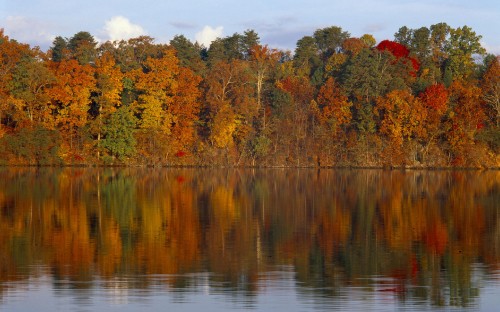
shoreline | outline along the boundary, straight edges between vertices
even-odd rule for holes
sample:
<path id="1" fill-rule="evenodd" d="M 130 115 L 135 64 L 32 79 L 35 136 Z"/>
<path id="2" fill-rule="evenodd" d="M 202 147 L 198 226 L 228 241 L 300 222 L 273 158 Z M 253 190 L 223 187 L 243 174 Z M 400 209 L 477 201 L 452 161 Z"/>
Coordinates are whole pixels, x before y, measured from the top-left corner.
<path id="1" fill-rule="evenodd" d="M 123 169 L 128 168 L 157 169 L 306 169 L 329 170 L 373 170 L 396 171 L 417 171 L 421 170 L 430 171 L 453 171 L 457 170 L 462 171 L 493 171 L 500 170 L 500 167 L 456 167 L 450 166 L 446 167 L 442 166 L 306 166 L 276 166 L 244 166 L 222 165 L 106 165 L 84 164 L 66 164 L 62 165 L 0 165 L 0 169 L 5 168 L 79 168 L 83 169 L 112 168 L 119 168 Z"/>

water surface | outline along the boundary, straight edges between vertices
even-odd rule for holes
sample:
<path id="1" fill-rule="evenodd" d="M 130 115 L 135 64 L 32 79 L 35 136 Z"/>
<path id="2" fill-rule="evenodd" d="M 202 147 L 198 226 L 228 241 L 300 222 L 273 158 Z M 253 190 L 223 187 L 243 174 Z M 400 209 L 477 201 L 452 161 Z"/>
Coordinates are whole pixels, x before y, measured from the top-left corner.
<path id="1" fill-rule="evenodd" d="M 68 169 L 0 168 L 0 311 L 154 311 L 177 310 L 198 311 L 251 310 L 274 311 L 344 310 L 392 311 L 396 310 L 495 311 L 500 304 L 500 171 L 405 171 L 283 169 L 256 170 L 170 169 Z"/>

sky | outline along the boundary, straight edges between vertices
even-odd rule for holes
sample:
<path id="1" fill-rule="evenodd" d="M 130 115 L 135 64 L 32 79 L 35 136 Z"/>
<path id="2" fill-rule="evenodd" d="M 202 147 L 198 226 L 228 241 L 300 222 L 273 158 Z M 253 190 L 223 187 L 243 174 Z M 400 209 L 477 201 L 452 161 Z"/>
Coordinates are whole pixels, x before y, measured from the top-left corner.
<path id="1" fill-rule="evenodd" d="M 346 1 L 334 0 L 308 0 L 304 1 L 284 0 L 210 0 L 88 0 L 84 1 L 62 0 L 0 0 L 0 26 L 7 36 L 20 42 L 38 45 L 44 50 L 50 47 L 56 35 L 69 38 L 80 31 L 88 31 L 99 41 L 127 39 L 143 35 L 154 37 L 156 43 L 167 43 L 176 35 L 183 35 L 192 41 L 201 43 L 208 47 L 213 39 L 243 32 L 248 29 L 253 29 L 259 34 L 262 44 L 266 44 L 270 47 L 294 51 L 297 41 L 304 36 L 313 34 L 316 29 L 332 26 L 338 26 L 350 33 L 352 37 L 359 37 L 365 34 L 372 34 L 377 40 L 392 39 L 400 27 L 418 28 L 444 22 L 455 28 L 467 25 L 482 37 L 481 43 L 489 53 L 500 54 L 500 0 L 350 0 Z"/>

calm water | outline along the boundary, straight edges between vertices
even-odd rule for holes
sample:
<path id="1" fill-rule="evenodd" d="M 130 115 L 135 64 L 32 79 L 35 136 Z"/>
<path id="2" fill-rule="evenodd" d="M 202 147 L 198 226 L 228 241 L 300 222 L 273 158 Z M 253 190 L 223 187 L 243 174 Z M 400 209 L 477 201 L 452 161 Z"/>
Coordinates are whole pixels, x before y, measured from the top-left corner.
<path id="1" fill-rule="evenodd" d="M 189 311 L 260 310 L 264 311 L 357 310 L 371 311 L 418 310 L 495 311 L 500 305 L 500 171 L 413 171 L 276 169 L 272 170 L 144 169 L 0 169 L 0 311 L 164 311 L 180 310 Z"/>

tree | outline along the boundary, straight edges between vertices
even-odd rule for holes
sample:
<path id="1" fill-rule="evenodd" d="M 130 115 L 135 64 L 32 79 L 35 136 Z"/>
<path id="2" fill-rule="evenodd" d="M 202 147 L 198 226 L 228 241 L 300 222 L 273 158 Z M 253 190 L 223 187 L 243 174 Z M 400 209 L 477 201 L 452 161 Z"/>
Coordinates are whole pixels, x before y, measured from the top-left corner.
<path id="1" fill-rule="evenodd" d="M 241 39 L 242 48 L 244 55 L 243 59 L 244 58 L 245 60 L 249 60 L 251 56 L 251 50 L 256 46 L 260 45 L 260 38 L 258 34 L 258 33 L 251 29 L 247 29 L 249 30 L 244 31 L 243 35 Z"/>
<path id="2" fill-rule="evenodd" d="M 349 39 L 350 35 L 347 31 L 343 31 L 341 27 L 335 26 L 325 28 L 316 30 L 314 33 L 315 42 L 321 57 L 324 60 L 328 59 L 331 55 L 336 53 L 340 53 L 344 40 Z"/>
<path id="3" fill-rule="evenodd" d="M 52 63 L 51 68 L 53 74 L 57 79 L 50 89 L 50 94 L 55 119 L 54 121 L 57 126 L 61 130 L 69 149 L 67 153 L 72 156 L 78 151 L 81 146 L 82 141 L 80 141 L 79 130 L 83 128 L 87 123 L 88 119 L 88 112 L 91 107 L 91 95 L 95 88 L 94 68 L 89 65 L 81 65 L 77 60 L 71 59 Z M 74 145 L 75 141 L 78 145 Z"/>
<path id="4" fill-rule="evenodd" d="M 367 46 L 367 47 L 371 48 L 375 46 L 376 42 L 375 38 L 370 34 L 364 34 L 364 35 L 360 37 L 360 41 L 361 39 Z"/>
<path id="5" fill-rule="evenodd" d="M 431 55 L 434 66 L 436 70 L 434 81 L 441 82 L 444 77 L 445 69 L 445 62 L 448 57 L 448 52 L 447 54 L 446 48 L 451 27 L 444 23 L 439 23 L 430 26 L 430 35 Z"/>
<path id="6" fill-rule="evenodd" d="M 286 157 L 291 160 L 295 160 L 295 165 L 299 166 L 301 163 L 301 158 L 306 158 L 308 153 L 306 148 L 309 128 L 309 107 L 314 95 L 314 89 L 311 85 L 306 77 L 298 76 L 294 76 L 290 77 L 287 77 L 277 83 L 279 88 L 289 94 L 291 101 L 290 106 L 284 108 L 284 116 L 285 122 L 281 125 L 285 126 L 281 129 L 277 129 L 285 132 L 291 141 L 291 146 L 287 147 L 291 153 Z"/>
<path id="7" fill-rule="evenodd" d="M 214 64 L 210 69 L 204 81 L 206 105 L 204 116 L 207 127 L 208 135 L 208 139 L 212 146 L 226 150 L 226 156 L 230 150 L 233 156 L 233 148 L 237 142 L 240 155 L 244 152 L 250 133 L 249 131 L 253 125 L 254 120 L 258 115 L 258 110 L 255 101 L 255 89 L 252 84 L 248 83 L 251 79 L 248 61 L 233 60 L 229 62 L 221 61 Z"/>
<path id="8" fill-rule="evenodd" d="M 383 97 L 377 98 L 375 109 L 375 114 L 380 117 L 380 133 L 389 137 L 390 147 L 389 151 L 390 155 L 390 164 L 392 165 L 393 161 L 400 162 L 404 161 L 405 151 L 403 144 L 405 141 L 410 142 L 415 139 L 424 136 L 424 123 L 426 119 L 426 111 L 423 107 L 419 99 L 414 97 L 408 90 L 394 90 Z"/>
<path id="9" fill-rule="evenodd" d="M 413 30 L 409 29 L 407 26 L 403 26 L 398 29 L 400 30 L 394 34 L 394 38 L 395 42 L 399 43 L 407 47 L 410 47 L 411 45 L 412 38 L 413 34 Z"/>
<path id="10" fill-rule="evenodd" d="M 450 146 L 453 157 L 453 164 L 457 165 L 476 164 L 480 161 L 473 152 L 477 134 L 483 129 L 486 117 L 484 113 L 483 103 L 481 100 L 481 93 L 479 87 L 470 82 L 458 80 L 453 82 L 449 89 L 450 93 L 450 104 L 452 112 L 448 121 L 449 127 L 447 134 L 447 139 Z"/>
<path id="11" fill-rule="evenodd" d="M 117 64 L 124 74 L 136 69 L 142 68 L 148 57 L 156 58 L 161 57 L 162 51 L 166 49 L 166 45 L 156 44 L 154 42 L 154 38 L 147 36 L 140 36 L 135 38 L 131 38 L 127 41 L 123 40 L 116 42 L 107 42 L 101 45 L 99 48 L 101 54 L 105 54 L 106 51 L 112 53 Z"/>
<path id="12" fill-rule="evenodd" d="M 27 57 L 30 53 L 30 49 L 28 45 L 19 43 L 5 35 L 3 29 L 0 27 L 0 138 L 3 134 L 3 124 L 11 125 L 15 121 L 11 118 L 16 113 L 15 104 L 18 100 L 13 97 L 12 90 L 13 85 L 12 83 L 13 75 L 20 75 L 19 69 L 17 68 L 18 64 L 23 57 Z M 20 86 L 17 86 L 16 89 L 19 91 Z M 20 79 L 20 76 L 15 79 Z"/>
<path id="13" fill-rule="evenodd" d="M 57 36 L 54 40 L 50 49 L 52 61 L 57 62 L 68 58 L 68 53 L 69 53 L 67 40 L 60 36 Z"/>
<path id="14" fill-rule="evenodd" d="M 280 55 L 278 51 L 274 49 L 270 49 L 266 46 L 254 45 L 250 51 L 251 63 L 251 67 L 253 71 L 255 79 L 256 91 L 257 103 L 256 103 L 258 111 L 262 110 L 262 126 L 264 130 L 266 127 L 266 109 L 263 104 L 262 97 L 264 89 L 264 85 L 265 81 L 268 77 L 270 72 L 275 68 L 278 62 Z"/>
<path id="15" fill-rule="evenodd" d="M 259 39 L 257 34 L 252 30 L 247 30 L 243 35 L 236 33 L 230 36 L 223 38 L 218 38 L 212 42 L 208 50 L 208 62 L 211 66 L 221 60 L 230 61 L 235 59 L 244 60 L 248 59 L 250 50 L 253 46 L 259 43 Z"/>
<path id="16" fill-rule="evenodd" d="M 321 67 L 321 61 L 319 57 L 319 52 L 314 38 L 310 36 L 305 36 L 297 41 L 297 43 L 293 60 L 293 64 L 299 75 L 303 75 L 307 77 L 312 76 L 317 69 Z"/>
<path id="17" fill-rule="evenodd" d="M 226 149 L 233 145 L 233 135 L 236 129 L 237 124 L 236 119 L 234 112 L 227 102 L 223 104 L 213 119 L 213 124 L 211 128 L 211 132 L 210 139 L 217 148 Z"/>
<path id="18" fill-rule="evenodd" d="M 107 119 L 103 129 L 104 134 L 104 138 L 101 145 L 106 149 L 111 156 L 117 158 L 121 161 L 123 161 L 128 157 L 135 155 L 136 149 L 136 141 L 134 135 L 136 124 L 136 119 L 131 111 L 129 107 L 123 106 L 110 115 L 109 119 Z"/>
<path id="19" fill-rule="evenodd" d="M 144 63 L 143 68 L 134 70 L 131 74 L 137 93 L 137 101 L 133 105 L 138 115 L 139 119 L 138 143 L 140 150 L 147 159 L 165 159 L 169 153 L 168 139 L 171 133 L 174 116 L 169 112 L 168 108 L 173 102 L 173 97 L 176 86 L 175 76 L 179 69 L 178 60 L 175 56 L 175 51 L 171 49 L 164 51 L 162 56 L 159 58 L 148 57 Z"/>
<path id="20" fill-rule="evenodd" d="M 105 52 L 96 60 L 95 67 L 95 80 L 96 84 L 94 93 L 92 97 L 93 103 L 91 110 L 91 117 L 93 117 L 93 121 L 92 130 L 93 134 L 97 136 L 97 158 L 99 161 L 101 149 L 100 142 L 103 135 L 103 128 L 104 124 L 111 114 L 115 112 L 117 108 L 121 105 L 121 95 L 124 87 L 123 82 L 125 76 L 117 66 L 113 55 L 109 52 Z"/>
<path id="21" fill-rule="evenodd" d="M 172 103 L 168 106 L 168 111 L 173 117 L 172 131 L 173 141 L 173 146 L 174 150 L 191 150 L 197 139 L 197 124 L 201 107 L 200 101 L 201 93 L 198 87 L 202 79 L 191 70 L 189 68 L 179 67 L 178 73 L 176 73 L 176 83 L 173 92 L 173 96 Z"/>
<path id="22" fill-rule="evenodd" d="M 412 32 L 412 38 L 410 47 L 410 51 L 422 62 L 426 62 L 430 55 L 431 51 L 431 42 L 430 37 L 431 31 L 426 27 L 422 27 L 417 29 Z"/>
<path id="23" fill-rule="evenodd" d="M 481 83 L 483 99 L 490 107 L 493 111 L 493 117 L 494 123 L 498 129 L 500 126 L 500 56 L 496 56 L 491 62 L 482 78 Z"/>
<path id="24" fill-rule="evenodd" d="M 441 82 L 445 75 L 445 62 L 448 57 L 446 50 L 450 28 L 446 23 L 440 23 L 431 26 L 430 29 L 426 27 L 422 27 L 417 29 L 410 29 L 405 26 L 401 27 L 395 35 L 395 42 L 402 44 L 409 49 L 410 56 L 418 59 L 420 66 L 420 76 L 416 88 L 422 91 L 429 85 Z"/>
<path id="25" fill-rule="evenodd" d="M 179 60 L 181 66 L 189 68 L 197 74 L 201 76 L 204 72 L 206 67 L 201 57 L 202 47 L 197 43 L 193 43 L 186 38 L 182 35 L 177 35 L 170 41 L 170 45 L 177 51 L 176 55 Z"/>
<path id="26" fill-rule="evenodd" d="M 369 48 L 369 45 L 364 40 L 357 38 L 347 38 L 342 44 L 342 50 L 346 53 L 351 57 L 356 55 L 362 50 L 366 48 Z"/>
<path id="27" fill-rule="evenodd" d="M 311 100 L 310 111 L 312 122 L 312 135 L 317 164 L 327 163 L 332 164 L 345 160 L 344 154 L 347 130 L 352 118 L 351 108 L 352 104 L 344 93 L 340 86 L 333 77 L 329 77 L 325 83 L 321 86 L 315 102 Z"/>
<path id="28" fill-rule="evenodd" d="M 443 84 L 435 84 L 427 87 L 419 96 L 420 99 L 426 111 L 426 119 L 423 125 L 425 133 L 424 137 L 422 137 L 423 150 L 422 157 L 422 161 L 426 162 L 431 147 L 437 143 L 437 139 L 444 133 L 443 122 L 444 116 L 448 108 L 449 92 Z"/>
<path id="29" fill-rule="evenodd" d="M 418 60 L 410 56 L 410 52 L 409 49 L 399 43 L 387 40 L 383 40 L 378 44 L 376 48 L 381 51 L 389 51 L 396 59 L 401 65 L 410 65 L 405 67 L 409 68 L 412 67 L 414 71 L 405 71 L 403 67 L 399 69 L 403 72 L 401 76 L 403 79 L 411 77 L 416 77 L 418 71 L 420 67 Z M 393 62 L 393 65 L 397 63 L 398 62 Z"/>
<path id="30" fill-rule="evenodd" d="M 348 98 L 343 93 L 339 85 L 335 81 L 333 77 L 329 77 L 325 83 L 320 89 L 318 94 L 317 99 L 321 113 L 321 121 L 324 123 L 328 123 L 332 129 L 334 136 L 340 127 L 350 123 L 352 116 L 350 109 L 352 103 L 348 101 Z"/>
<path id="31" fill-rule="evenodd" d="M 144 69 L 134 71 L 136 81 L 135 86 L 139 93 L 137 107 L 141 117 L 140 127 L 144 129 L 157 130 L 166 134 L 170 134 L 172 122 L 172 116 L 167 111 L 168 106 L 172 103 L 172 92 L 175 83 L 174 79 L 175 75 L 178 70 L 178 61 L 174 54 L 174 50 L 166 50 L 161 58 L 153 58 L 149 57 L 144 64 Z"/>
<path id="32" fill-rule="evenodd" d="M 47 91 L 50 86 L 55 82 L 55 77 L 47 67 L 43 59 L 45 57 L 43 53 L 34 48 L 29 54 L 22 57 L 13 69 L 12 78 L 9 82 L 9 90 L 11 94 L 15 99 L 13 102 L 16 108 L 14 113 L 16 122 L 21 123 L 28 121 L 31 125 L 35 122 L 43 123 L 52 127 L 50 118 L 51 112 L 49 108 L 50 97 Z"/>
<path id="33" fill-rule="evenodd" d="M 354 105 L 354 117 L 355 123 L 361 136 L 375 132 L 375 123 L 373 117 L 373 107 L 375 99 L 388 93 L 393 90 L 408 88 L 414 79 L 412 74 L 415 70 L 412 63 L 407 57 L 409 53 L 408 49 L 402 45 L 394 42 L 386 41 L 382 41 L 375 50 L 364 49 L 354 57 L 350 58 L 346 64 L 340 81 L 347 95 Z"/>
<path id="34" fill-rule="evenodd" d="M 62 162 L 59 156 L 59 149 L 61 137 L 58 131 L 45 128 L 39 125 L 36 125 L 32 127 L 24 127 L 13 133 L 8 135 L 4 139 L 7 152 L 15 156 L 17 162 L 32 165 L 58 165 Z"/>
<path id="35" fill-rule="evenodd" d="M 446 47 L 446 51 L 448 55 L 446 66 L 453 78 L 458 80 L 470 77 L 475 71 L 478 66 L 473 59 L 475 55 L 485 55 L 485 50 L 481 45 L 480 41 L 483 36 L 477 35 L 469 26 L 463 26 L 462 28 L 452 29 L 450 31 L 450 37 Z"/>
<path id="36" fill-rule="evenodd" d="M 84 31 L 80 31 L 70 38 L 67 43 L 67 47 L 71 53 L 72 57 L 77 60 L 81 65 L 85 65 L 95 61 L 97 50 L 96 49 L 97 43 L 92 35 L 88 32 Z M 62 44 L 61 39 L 57 39 L 58 43 Z"/>

